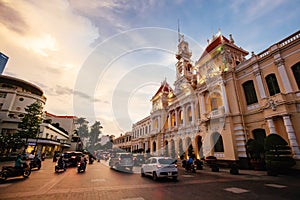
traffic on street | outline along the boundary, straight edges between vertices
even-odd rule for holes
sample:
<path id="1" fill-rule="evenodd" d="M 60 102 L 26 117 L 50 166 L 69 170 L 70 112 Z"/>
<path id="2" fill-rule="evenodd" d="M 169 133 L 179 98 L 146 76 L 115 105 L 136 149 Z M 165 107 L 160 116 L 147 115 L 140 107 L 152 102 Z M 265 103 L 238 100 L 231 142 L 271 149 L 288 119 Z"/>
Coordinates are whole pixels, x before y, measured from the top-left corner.
<path id="1" fill-rule="evenodd" d="M 0 184 L 0 199 L 82 199 L 129 200 L 172 199 L 267 199 L 296 199 L 300 196 L 299 185 L 299 176 L 291 175 L 282 175 L 275 177 L 269 176 L 263 171 L 255 171 L 241 170 L 240 175 L 233 175 L 229 173 L 228 169 L 222 169 L 218 172 L 213 172 L 208 167 L 204 167 L 203 170 L 196 170 L 196 173 L 185 170 L 178 162 L 178 175 L 177 179 L 162 178 L 153 180 L 151 176 L 141 177 L 141 166 L 134 166 L 132 170 L 117 170 L 109 166 L 109 161 L 101 160 L 92 164 L 87 164 L 85 171 L 79 174 L 76 167 L 69 167 L 57 173 L 55 171 L 55 163 L 50 159 L 46 159 L 42 164 L 41 169 L 33 169 L 29 177 L 24 179 L 22 176 L 15 178 L 10 178 Z M 13 164 L 14 163 L 0 163 L 1 166 Z"/>

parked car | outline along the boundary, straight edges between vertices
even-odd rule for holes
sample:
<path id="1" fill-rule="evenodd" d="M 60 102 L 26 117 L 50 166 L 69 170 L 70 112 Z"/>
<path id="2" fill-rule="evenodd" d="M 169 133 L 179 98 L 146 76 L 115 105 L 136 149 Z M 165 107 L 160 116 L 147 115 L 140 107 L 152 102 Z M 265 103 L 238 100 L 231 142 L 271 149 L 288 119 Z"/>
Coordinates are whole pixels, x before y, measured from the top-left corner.
<path id="1" fill-rule="evenodd" d="M 144 164 L 145 160 L 144 155 L 142 154 L 133 154 L 134 165 L 137 166 L 142 166 L 140 165 Z"/>
<path id="2" fill-rule="evenodd" d="M 133 157 L 131 153 L 116 153 L 115 156 L 110 158 L 109 164 L 110 168 L 115 168 L 117 170 L 122 170 L 129 169 L 129 171 L 132 171 L 134 163 L 133 161 Z"/>
<path id="3" fill-rule="evenodd" d="M 169 157 L 150 157 L 141 167 L 141 176 L 143 177 L 147 175 L 148 175 L 152 176 L 153 180 L 157 180 L 160 178 L 164 178 L 164 177 L 168 178 L 172 178 L 173 180 L 177 180 L 178 175 L 178 171 L 176 163 L 176 160 L 173 159 Z"/>
<path id="4" fill-rule="evenodd" d="M 65 152 L 61 155 L 63 155 L 63 158 L 67 167 L 71 166 L 76 167 L 78 162 L 80 161 L 80 157 L 84 155 L 82 152 L 72 151 L 67 151 L 69 152 Z"/>

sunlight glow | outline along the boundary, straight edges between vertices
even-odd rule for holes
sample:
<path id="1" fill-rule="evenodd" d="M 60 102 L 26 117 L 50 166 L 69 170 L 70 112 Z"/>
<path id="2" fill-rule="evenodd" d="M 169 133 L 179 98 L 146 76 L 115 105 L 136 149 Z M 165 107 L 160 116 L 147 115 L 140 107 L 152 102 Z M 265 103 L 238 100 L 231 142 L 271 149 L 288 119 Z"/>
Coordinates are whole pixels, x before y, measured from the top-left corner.
<path id="1" fill-rule="evenodd" d="M 36 53 L 46 57 L 48 57 L 48 55 L 47 51 L 57 51 L 56 45 L 56 41 L 54 37 L 53 38 L 50 34 L 46 34 L 42 36 L 41 37 L 29 39 L 27 42 L 26 48 L 32 50 Z"/>

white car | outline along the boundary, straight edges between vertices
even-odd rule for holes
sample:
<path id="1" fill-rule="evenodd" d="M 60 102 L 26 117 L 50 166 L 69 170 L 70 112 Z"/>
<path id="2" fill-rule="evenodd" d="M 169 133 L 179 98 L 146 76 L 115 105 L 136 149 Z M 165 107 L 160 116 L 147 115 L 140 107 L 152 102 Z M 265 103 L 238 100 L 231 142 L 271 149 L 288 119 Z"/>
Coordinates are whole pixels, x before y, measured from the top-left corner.
<path id="1" fill-rule="evenodd" d="M 141 176 L 143 177 L 146 175 L 150 175 L 155 181 L 159 178 L 168 177 L 172 178 L 173 180 L 177 180 L 178 175 L 178 171 L 176 163 L 176 160 L 169 157 L 150 157 L 141 167 Z"/>

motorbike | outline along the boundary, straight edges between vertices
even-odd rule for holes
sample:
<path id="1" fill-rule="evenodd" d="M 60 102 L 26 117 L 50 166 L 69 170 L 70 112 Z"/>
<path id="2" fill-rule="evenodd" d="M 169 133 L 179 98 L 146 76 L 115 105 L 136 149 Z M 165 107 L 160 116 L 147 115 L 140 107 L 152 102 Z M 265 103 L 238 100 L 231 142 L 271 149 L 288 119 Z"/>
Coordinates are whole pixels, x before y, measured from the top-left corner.
<path id="1" fill-rule="evenodd" d="M 195 173 L 196 173 L 197 166 L 195 162 L 191 163 L 186 163 L 185 168 L 185 169 L 188 173 L 189 171 Z"/>
<path id="2" fill-rule="evenodd" d="M 91 156 L 89 159 L 89 164 L 93 164 L 94 160 L 93 156 L 92 158 Z"/>
<path id="3" fill-rule="evenodd" d="M 30 161 L 30 167 L 31 169 L 36 168 L 39 170 L 40 170 L 41 166 L 41 159 L 39 158 L 34 158 L 34 159 Z"/>
<path id="4" fill-rule="evenodd" d="M 81 161 L 77 163 L 77 171 L 78 173 L 85 172 L 86 168 L 86 162 L 85 161 Z"/>
<path id="5" fill-rule="evenodd" d="M 66 171 L 66 165 L 64 161 L 62 164 L 60 164 L 58 162 L 58 160 L 55 165 L 55 172 L 57 173 L 61 171 Z"/>
<path id="6" fill-rule="evenodd" d="M 1 181 L 5 181 L 7 178 L 14 177 L 23 176 L 24 178 L 28 178 L 31 173 L 31 170 L 29 165 L 25 162 L 22 167 L 23 168 L 19 168 L 19 169 L 12 166 L 3 166 L 1 171 L 0 172 L 0 179 Z"/>
<path id="7" fill-rule="evenodd" d="M 43 162 L 45 159 L 45 154 L 42 154 L 41 159 Z"/>

